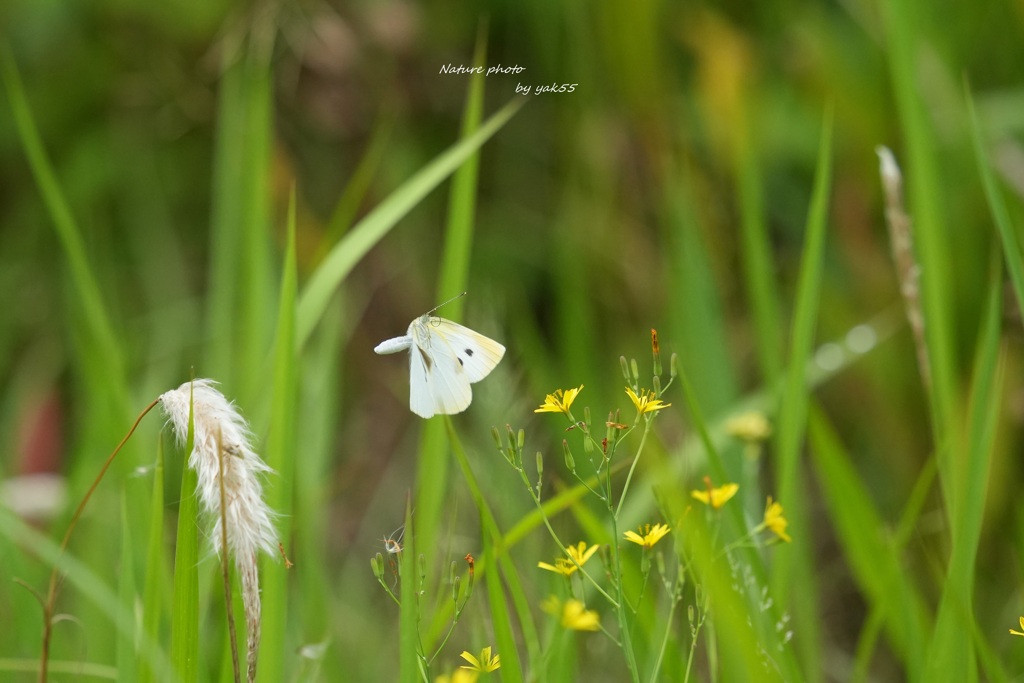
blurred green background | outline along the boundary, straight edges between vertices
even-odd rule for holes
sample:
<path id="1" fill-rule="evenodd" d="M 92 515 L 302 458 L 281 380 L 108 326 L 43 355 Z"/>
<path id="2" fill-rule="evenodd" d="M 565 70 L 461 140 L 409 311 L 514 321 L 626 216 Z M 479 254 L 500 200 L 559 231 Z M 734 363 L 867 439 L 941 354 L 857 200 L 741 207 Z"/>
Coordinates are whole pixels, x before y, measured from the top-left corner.
<path id="1" fill-rule="evenodd" d="M 8 1 L 0 5 L 1 46 L 16 71 L 80 244 L 70 246 L 27 158 L 9 83 L 0 110 L 0 471 L 5 479 L 51 471 L 68 477 L 67 504 L 35 525 L 58 540 L 75 503 L 142 406 L 192 376 L 215 378 L 250 418 L 259 443 L 266 443 L 275 386 L 271 367 L 290 195 L 294 188 L 298 291 L 352 226 L 458 138 L 471 78 L 439 71 L 443 65 L 471 65 L 479 36 L 486 38 L 486 66 L 520 66 L 523 72 L 484 77 L 484 119 L 517 97 L 526 105 L 481 148 L 464 300 L 440 312 L 506 344 L 508 354 L 455 423 L 494 511 L 507 531 L 531 506 L 490 440 L 491 425 L 527 428 L 529 452 L 544 450 L 553 482 L 562 481 L 560 425 L 531 412 L 551 390 L 581 385 L 596 417 L 629 405 L 622 393 L 619 355 L 648 363 L 650 328 L 658 329 L 664 354 L 677 353 L 705 416 L 713 423 L 762 395 L 758 408 L 775 415 L 774 388 L 785 372 L 822 124 L 833 116 L 832 174 L 814 343 L 843 342 L 857 325 L 871 325 L 880 342 L 862 357 L 844 350 L 840 370 L 815 384 L 809 400 L 826 414 L 877 516 L 863 533 L 897 541 L 899 565 L 934 619 L 946 587 L 950 509 L 935 474 L 937 419 L 921 379 L 889 246 L 875 146 L 890 146 L 906 173 L 908 207 L 924 236 L 926 318 L 946 351 L 935 350 L 957 420 L 969 412 L 972 367 L 1000 261 L 1013 259 L 995 228 L 972 143 L 967 96 L 972 97 L 997 188 L 1019 226 L 1024 192 L 1024 3 L 800 2 L 415 3 Z M 366 563 L 403 519 L 407 499 L 436 524 L 438 577 L 467 552 L 480 553 L 478 515 L 449 457 L 424 461 L 423 422 L 407 410 L 407 361 L 371 353 L 378 341 L 402 334 L 410 320 L 462 290 L 442 291 L 451 207 L 473 208 L 443 186 L 422 199 L 347 274 L 296 359 L 293 509 L 285 510 L 286 546 L 294 560 L 284 662 L 289 680 L 392 680 L 398 672 L 398 611 L 375 583 Z M 798 536 L 816 578 L 801 599 L 818 621 L 797 618 L 793 637 L 807 680 L 849 680 L 860 656 L 870 680 L 919 679 L 922 664 L 888 638 L 865 636 L 882 594 L 866 589 L 827 474 L 801 456 Z M 973 605 L 959 618 L 990 681 L 1024 672 L 1024 643 L 1006 634 L 1024 610 L 1020 586 L 1024 518 L 1013 500 L 1020 480 L 1022 316 L 1007 278 L 999 323 L 1001 388 L 973 581 Z M 122 574 L 120 500 L 148 501 L 161 423 L 148 418 L 100 489 L 71 548 L 115 589 Z M 37 657 L 40 609 L 13 577 L 42 589 L 49 566 L 24 547 L 6 541 L 0 550 L 0 659 Z M 115 630 L 68 586 L 61 604 L 77 621 L 58 627 L 55 658 L 114 664 Z M 658 425 L 657 462 L 675 461 L 679 490 L 699 486 L 707 466 L 686 447 L 694 433 L 683 396 L 674 389 Z M 492 643 L 482 588 L 440 662 L 455 667 L 457 654 Z M 592 636 L 579 642 L 579 680 L 625 680 L 621 659 Z M 535 530 L 512 553 L 531 596 L 549 592 L 534 566 L 555 554 L 545 534 Z M 169 547 L 182 455 L 165 436 Z M 629 523 L 654 520 L 648 477 Z M 759 484 L 770 495 L 778 477 L 769 443 Z M 517 94 L 516 87 L 575 84 L 575 91 Z M 329 643 L 318 663 L 298 656 L 297 647 Z M 419 492 L 434 485 L 442 508 L 419 507 Z M 215 621 L 221 605 L 214 589 L 204 620 Z M 763 493 L 747 498 L 748 515 L 759 515 Z M 575 522 L 566 515 L 557 520 L 571 542 Z M 725 452 L 739 478 L 739 445 Z M 220 656 L 205 650 L 206 671 L 216 671 Z M 424 462 L 452 473 L 433 480 Z M 81 284 L 84 266 L 99 298 Z M 146 507 L 134 529 L 144 539 Z"/>

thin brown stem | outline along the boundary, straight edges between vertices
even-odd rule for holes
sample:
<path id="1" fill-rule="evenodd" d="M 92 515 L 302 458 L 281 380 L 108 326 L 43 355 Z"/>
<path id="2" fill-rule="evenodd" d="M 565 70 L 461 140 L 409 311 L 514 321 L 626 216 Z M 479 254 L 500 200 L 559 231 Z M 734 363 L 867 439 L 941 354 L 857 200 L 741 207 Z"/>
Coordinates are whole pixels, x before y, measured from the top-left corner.
<path id="1" fill-rule="evenodd" d="M 72 534 L 88 502 L 114 459 L 134 432 L 145 415 L 156 406 L 160 399 L 157 398 L 141 411 L 129 430 L 109 456 L 95 479 L 75 511 L 72 517 L 59 549 L 59 557 L 62 556 L 68 545 Z M 54 566 L 51 572 L 46 600 L 44 606 L 43 640 L 40 665 L 40 683 L 46 683 L 48 676 L 48 661 L 52 632 L 52 622 L 58 585 L 59 560 Z"/>

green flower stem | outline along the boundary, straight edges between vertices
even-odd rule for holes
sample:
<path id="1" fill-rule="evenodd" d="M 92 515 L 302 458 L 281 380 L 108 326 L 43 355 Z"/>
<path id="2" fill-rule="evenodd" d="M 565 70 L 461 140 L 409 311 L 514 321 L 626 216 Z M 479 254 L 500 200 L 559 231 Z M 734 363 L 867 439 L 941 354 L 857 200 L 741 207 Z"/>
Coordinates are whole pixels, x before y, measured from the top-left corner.
<path id="1" fill-rule="evenodd" d="M 670 610 L 666 622 L 665 631 L 659 652 L 651 673 L 650 682 L 654 683 L 657 679 L 671 633 L 671 629 L 676 608 L 680 600 L 680 595 L 673 595 L 673 599 L 670 606 Z M 691 645 L 691 651 L 688 659 L 687 672 L 688 674 L 693 657 L 693 650 L 696 640 L 694 637 L 694 641 Z"/>
<path id="2" fill-rule="evenodd" d="M 458 624 L 461 613 L 465 608 L 468 603 L 468 596 L 463 602 L 460 608 L 457 598 L 453 601 L 455 604 L 453 617 L 448 629 L 438 645 L 434 653 L 427 661 L 428 666 L 432 663 L 441 652 L 450 638 L 456 625 Z"/>
<path id="3" fill-rule="evenodd" d="M 619 609 L 619 602 L 614 599 L 610 594 L 606 592 L 594 578 L 590 576 L 568 551 L 561 541 L 552 527 L 548 518 L 544 513 L 542 504 L 533 489 L 523 469 L 518 467 L 517 469 L 531 497 L 541 514 L 542 519 L 552 538 L 563 554 L 567 556 L 577 568 L 580 573 L 615 609 Z"/>
<path id="4" fill-rule="evenodd" d="M 646 418 L 644 431 L 642 435 L 641 440 L 628 473 L 619 501 L 618 505 L 614 512 L 616 519 L 621 512 L 622 506 L 625 500 L 631 481 L 633 475 L 640 456 L 644 448 L 653 420 L 653 414 L 651 418 Z"/>
<path id="5" fill-rule="evenodd" d="M 629 628 L 627 611 L 621 607 L 625 602 L 622 585 L 621 554 L 618 545 L 619 531 L 618 533 L 617 515 L 613 513 L 611 517 L 613 536 L 613 541 L 610 545 L 612 553 L 612 561 L 618 606 L 616 610 L 620 627 L 621 637 L 621 644 L 632 679 L 634 683 L 640 683 L 639 673 Z M 609 513 L 613 512 L 609 503 Z"/>

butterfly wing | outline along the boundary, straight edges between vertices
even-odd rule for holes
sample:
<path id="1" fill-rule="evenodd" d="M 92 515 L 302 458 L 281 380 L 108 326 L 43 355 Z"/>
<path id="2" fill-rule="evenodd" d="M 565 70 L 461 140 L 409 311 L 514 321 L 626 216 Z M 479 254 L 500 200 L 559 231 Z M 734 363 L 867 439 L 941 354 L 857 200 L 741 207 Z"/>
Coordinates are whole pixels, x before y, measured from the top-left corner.
<path id="1" fill-rule="evenodd" d="M 503 357 L 506 347 L 491 339 L 459 324 L 441 318 L 425 315 L 411 322 L 406 336 L 383 341 L 374 349 L 377 354 L 395 353 L 406 349 L 410 350 L 410 410 L 425 419 L 437 414 L 454 414 L 462 412 L 470 405 L 472 398 L 471 383 L 479 381 L 488 375 Z"/>
<path id="2" fill-rule="evenodd" d="M 505 347 L 499 343 L 466 327 L 442 318 L 433 318 L 428 324 L 428 329 L 432 336 L 441 340 L 465 372 L 468 382 L 475 383 L 486 377 L 501 360 L 505 352 Z"/>
<path id="3" fill-rule="evenodd" d="M 443 339 L 432 333 L 430 319 L 424 316 L 410 325 L 410 332 L 413 342 L 410 352 L 410 409 L 419 416 L 429 418 L 436 414 L 456 414 L 466 409 L 471 402 L 472 394 L 465 370 Z"/>

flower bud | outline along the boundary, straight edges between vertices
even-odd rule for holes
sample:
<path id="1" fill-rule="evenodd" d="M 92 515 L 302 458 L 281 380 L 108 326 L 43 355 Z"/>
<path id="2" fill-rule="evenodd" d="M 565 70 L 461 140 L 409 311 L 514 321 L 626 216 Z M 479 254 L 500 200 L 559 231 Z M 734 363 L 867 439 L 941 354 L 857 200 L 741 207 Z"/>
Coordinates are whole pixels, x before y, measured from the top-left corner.
<path id="1" fill-rule="evenodd" d="M 651 328 L 651 334 L 652 350 L 654 374 L 658 377 L 662 372 L 662 368 L 660 352 L 660 346 L 656 329 Z"/>
<path id="2" fill-rule="evenodd" d="M 379 580 L 383 579 L 384 571 L 384 563 L 382 555 L 379 551 L 374 557 L 371 557 L 371 566 L 374 576 Z"/>
<path id="3" fill-rule="evenodd" d="M 575 463 L 567 440 L 563 439 L 563 449 L 565 461 L 566 466 L 569 471 L 574 472 L 575 470 Z"/>

